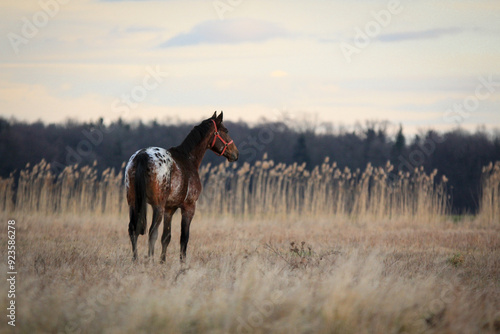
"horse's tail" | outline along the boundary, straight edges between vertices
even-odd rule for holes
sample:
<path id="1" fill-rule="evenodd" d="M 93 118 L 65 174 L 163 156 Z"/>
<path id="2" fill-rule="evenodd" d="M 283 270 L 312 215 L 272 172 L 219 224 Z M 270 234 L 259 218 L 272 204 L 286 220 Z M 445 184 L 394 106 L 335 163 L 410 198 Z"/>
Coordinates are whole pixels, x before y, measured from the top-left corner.
<path id="1" fill-rule="evenodd" d="M 135 230 L 139 234 L 143 235 L 145 232 L 147 224 L 147 202 L 146 187 L 148 172 L 148 155 L 144 153 L 137 155 L 135 161 L 136 165 L 135 172 L 135 184 L 134 182 L 135 190 L 135 223 Z"/>

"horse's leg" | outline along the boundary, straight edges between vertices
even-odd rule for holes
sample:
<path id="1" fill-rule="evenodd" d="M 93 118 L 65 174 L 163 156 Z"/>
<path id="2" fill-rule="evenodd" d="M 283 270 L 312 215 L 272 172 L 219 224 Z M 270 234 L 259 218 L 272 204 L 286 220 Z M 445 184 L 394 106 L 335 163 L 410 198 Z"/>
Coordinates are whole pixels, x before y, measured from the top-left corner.
<path id="1" fill-rule="evenodd" d="M 171 239 L 171 224 L 172 218 L 176 210 L 177 209 L 166 209 L 164 215 L 164 225 L 163 232 L 161 240 L 162 246 L 162 251 L 160 259 L 161 263 L 164 263 L 166 259 L 166 251 Z"/>
<path id="2" fill-rule="evenodd" d="M 185 205 L 182 209 L 181 235 L 180 242 L 180 261 L 185 263 L 186 256 L 187 246 L 189 239 L 189 234 L 190 224 L 194 215 L 195 211 L 195 205 L 194 203 L 190 205 Z"/>
<path id="3" fill-rule="evenodd" d="M 129 236 L 131 241 L 133 253 L 133 260 L 135 261 L 137 258 L 137 243 L 138 235 L 136 229 L 135 230 L 134 215 L 136 214 L 134 210 L 135 210 L 133 206 L 130 206 L 129 213 L 130 218 L 129 227 Z"/>
<path id="4" fill-rule="evenodd" d="M 152 224 L 149 231 L 149 246 L 148 257 L 152 257 L 154 254 L 154 245 L 156 241 L 158 233 L 158 228 L 160 223 L 163 215 L 163 208 L 160 206 L 153 206 L 153 211 Z"/>

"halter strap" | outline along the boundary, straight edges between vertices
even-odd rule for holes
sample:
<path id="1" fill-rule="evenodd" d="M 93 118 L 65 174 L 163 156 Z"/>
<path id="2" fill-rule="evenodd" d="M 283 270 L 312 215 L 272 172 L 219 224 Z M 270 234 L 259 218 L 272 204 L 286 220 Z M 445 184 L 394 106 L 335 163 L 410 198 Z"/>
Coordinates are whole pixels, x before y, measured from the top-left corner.
<path id="1" fill-rule="evenodd" d="M 215 128 L 215 132 L 213 141 L 211 146 L 210 147 L 211 150 L 215 145 L 217 138 L 224 144 L 224 147 L 221 153 L 219 153 L 213 152 L 220 156 L 222 156 L 225 152 L 228 146 L 233 143 L 233 140 L 229 141 L 231 142 L 226 142 L 220 135 L 219 130 L 218 132 L 217 126 L 215 120 L 211 119 L 213 123 Z"/>

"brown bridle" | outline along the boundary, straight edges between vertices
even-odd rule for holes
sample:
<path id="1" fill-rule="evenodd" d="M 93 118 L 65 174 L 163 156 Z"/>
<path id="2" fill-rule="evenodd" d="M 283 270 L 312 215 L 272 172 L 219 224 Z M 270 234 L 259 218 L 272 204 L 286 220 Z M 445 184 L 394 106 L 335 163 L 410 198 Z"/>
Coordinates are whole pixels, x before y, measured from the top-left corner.
<path id="1" fill-rule="evenodd" d="M 212 119 L 213 125 L 214 123 L 215 131 L 214 138 L 211 146 L 210 147 L 211 150 L 215 145 L 217 138 L 221 139 L 220 140 L 224 145 L 224 147 L 221 153 L 220 154 L 215 152 L 217 155 L 222 156 L 225 152 L 228 146 L 233 143 L 233 140 L 229 141 L 231 142 L 226 142 L 220 135 L 219 130 L 218 132 L 217 126 L 215 120 Z"/>

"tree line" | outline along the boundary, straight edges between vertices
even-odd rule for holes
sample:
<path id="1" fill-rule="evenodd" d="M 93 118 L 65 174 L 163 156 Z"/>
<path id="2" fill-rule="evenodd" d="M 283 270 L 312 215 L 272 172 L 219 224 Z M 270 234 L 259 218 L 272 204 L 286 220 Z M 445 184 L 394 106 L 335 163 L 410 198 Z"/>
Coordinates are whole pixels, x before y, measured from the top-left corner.
<path id="1" fill-rule="evenodd" d="M 475 213 L 478 208 L 482 167 L 493 161 L 500 160 L 500 133 L 491 134 L 481 129 L 471 133 L 458 129 L 442 133 L 429 130 L 407 139 L 401 126 L 395 135 L 388 134 L 388 122 L 367 122 L 350 130 L 339 128 L 335 130 L 331 124 L 304 127 L 287 121 L 263 121 L 253 126 L 243 122 L 224 122 L 240 152 L 239 163 L 247 162 L 253 163 L 267 153 L 268 159 L 289 164 L 296 162 L 303 163 L 310 169 L 320 164 L 328 157 L 342 168 L 364 169 L 369 162 L 375 166 L 385 166 L 388 160 L 395 166 L 394 172 L 412 173 L 414 169 L 423 167 L 427 173 L 438 170 L 437 178 L 446 175 L 448 181 L 448 189 L 454 213 Z M 60 124 L 28 123 L 0 118 L 0 177 L 14 176 L 29 163 L 33 165 L 44 159 L 51 164 L 52 171 L 56 174 L 70 164 L 91 165 L 97 162 L 97 168 L 101 171 L 109 167 L 120 169 L 133 153 L 141 147 L 158 146 L 166 148 L 180 144 L 195 124 L 182 123 L 170 124 L 161 124 L 156 121 L 145 123 L 140 121 L 126 122 L 119 120 L 106 125 L 102 119 L 85 123 L 70 121 Z M 207 153 L 203 163 L 219 164 L 222 160 L 214 154 Z"/>

